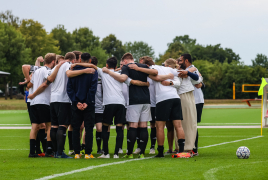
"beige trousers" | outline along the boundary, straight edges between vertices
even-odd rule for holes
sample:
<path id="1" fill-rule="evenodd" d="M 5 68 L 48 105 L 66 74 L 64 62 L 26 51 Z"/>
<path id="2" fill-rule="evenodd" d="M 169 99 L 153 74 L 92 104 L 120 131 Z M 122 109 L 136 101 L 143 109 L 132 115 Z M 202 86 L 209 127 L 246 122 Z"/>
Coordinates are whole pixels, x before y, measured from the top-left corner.
<path id="1" fill-rule="evenodd" d="M 197 128 L 197 117 L 195 101 L 193 93 L 193 91 L 185 93 L 179 95 L 181 99 L 182 112 L 183 118 L 182 122 L 182 126 L 184 130 L 185 136 L 185 144 L 184 149 L 185 151 L 192 150 L 194 147 L 195 149 L 195 143 Z M 175 145 L 176 149 L 179 149 L 177 136 L 176 131 L 174 131 L 175 141 Z"/>

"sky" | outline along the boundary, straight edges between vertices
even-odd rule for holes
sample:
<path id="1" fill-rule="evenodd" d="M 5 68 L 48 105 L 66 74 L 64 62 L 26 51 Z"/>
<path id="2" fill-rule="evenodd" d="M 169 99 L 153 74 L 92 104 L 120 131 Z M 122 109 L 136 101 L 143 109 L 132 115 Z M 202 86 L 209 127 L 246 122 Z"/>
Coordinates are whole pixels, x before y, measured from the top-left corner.
<path id="1" fill-rule="evenodd" d="M 235 53 L 240 55 L 241 61 L 248 65 L 252 65 L 251 60 L 255 58 L 258 53 L 268 55 L 268 0 L 164 0 L 98 0 L 94 1 L 90 0 L 52 0 L 39 1 L 33 0 L 0 0 L 0 12 L 11 10 L 13 14 L 21 19 L 33 19 L 42 23 L 48 33 L 59 24 L 63 24 L 67 30 L 71 32 L 75 29 L 81 27 L 88 27 L 92 30 L 94 34 L 102 39 L 110 34 L 115 34 L 117 38 L 124 43 L 130 41 L 144 41 L 153 47 L 156 55 L 164 53 L 167 48 L 167 44 L 171 42 L 177 36 L 189 35 L 191 38 L 196 39 L 198 44 L 207 45 L 213 45 L 220 44 L 224 48 L 231 48 Z"/>

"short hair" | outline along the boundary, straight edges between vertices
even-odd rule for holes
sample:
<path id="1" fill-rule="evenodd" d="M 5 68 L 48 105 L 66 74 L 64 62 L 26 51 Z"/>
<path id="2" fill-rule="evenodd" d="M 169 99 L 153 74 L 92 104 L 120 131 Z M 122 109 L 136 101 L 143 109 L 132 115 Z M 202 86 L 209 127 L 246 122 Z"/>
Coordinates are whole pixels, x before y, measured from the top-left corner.
<path id="1" fill-rule="evenodd" d="M 64 61 L 64 56 L 60 55 L 56 55 L 56 65 L 58 63 L 60 59 L 63 59 Z"/>
<path id="2" fill-rule="evenodd" d="M 190 54 L 184 54 L 180 55 L 182 56 L 184 60 L 188 59 L 188 62 L 192 64 L 192 59 Z"/>
<path id="3" fill-rule="evenodd" d="M 91 55 L 88 53 L 83 53 L 82 55 L 81 53 L 81 58 L 83 62 L 89 62 L 90 58 L 91 60 Z"/>
<path id="4" fill-rule="evenodd" d="M 91 59 L 91 63 L 95 65 L 96 67 L 98 63 L 98 59 L 94 56 L 92 56 Z"/>
<path id="5" fill-rule="evenodd" d="M 134 60 L 134 59 L 131 53 L 127 52 L 129 53 L 126 53 L 122 56 L 121 61 L 126 60 L 124 59 L 129 59 Z"/>
<path id="6" fill-rule="evenodd" d="M 116 57 L 112 57 L 108 59 L 107 58 L 106 64 L 107 64 L 109 68 L 111 68 L 115 69 L 117 66 L 117 58 Z"/>
<path id="7" fill-rule="evenodd" d="M 144 64 L 151 66 L 156 64 L 154 63 L 152 58 L 148 56 L 144 56 L 142 57 L 138 60 L 143 60 L 143 64 Z"/>
<path id="8" fill-rule="evenodd" d="M 67 60 L 72 60 L 76 59 L 76 55 L 72 52 L 67 52 L 65 55 L 64 59 Z"/>
<path id="9" fill-rule="evenodd" d="M 77 60 L 79 60 L 79 55 L 81 55 L 83 53 L 79 51 L 73 51 L 74 55 L 75 53 L 76 59 Z"/>
<path id="10" fill-rule="evenodd" d="M 44 60 L 44 64 L 49 64 L 53 61 L 56 61 L 56 54 L 54 53 L 47 53 L 45 56 Z"/>
<path id="11" fill-rule="evenodd" d="M 170 58 L 166 60 L 165 63 L 165 64 L 170 66 L 172 68 L 177 68 L 178 66 L 178 64 L 177 64 L 175 59 L 171 58 Z"/>

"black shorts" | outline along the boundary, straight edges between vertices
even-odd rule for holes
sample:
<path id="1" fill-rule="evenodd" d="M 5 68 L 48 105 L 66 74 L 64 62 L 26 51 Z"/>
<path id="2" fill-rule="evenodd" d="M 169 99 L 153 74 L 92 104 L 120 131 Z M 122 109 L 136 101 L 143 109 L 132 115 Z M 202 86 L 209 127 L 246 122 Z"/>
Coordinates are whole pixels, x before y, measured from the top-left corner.
<path id="1" fill-rule="evenodd" d="M 98 123 L 102 123 L 103 121 L 103 113 L 95 113 L 95 124 Z"/>
<path id="2" fill-rule="evenodd" d="M 57 126 L 62 125 L 69 125 L 71 120 L 71 103 L 55 102 L 54 102 L 50 104 L 51 121 L 51 125 Z"/>
<path id="3" fill-rule="evenodd" d="M 118 124 L 125 124 L 126 122 L 126 109 L 124 105 L 120 104 L 108 104 L 110 105 L 105 105 L 103 116 L 103 123 L 105 123 L 111 125 L 113 124 L 113 119 L 115 125 Z"/>
<path id="4" fill-rule="evenodd" d="M 78 109 L 76 105 L 72 104 L 71 108 L 72 110 L 73 115 L 71 119 L 71 123 L 72 127 L 77 129 L 81 127 L 82 123 L 84 122 L 85 127 L 94 127 L 95 123 L 95 107 L 93 106 L 89 106 L 85 109 L 81 111 L 81 110 Z"/>
<path id="5" fill-rule="evenodd" d="M 200 123 L 201 121 L 202 111 L 204 103 L 199 103 L 201 104 L 196 104 L 197 118 L 197 123 Z"/>
<path id="6" fill-rule="evenodd" d="M 31 123 L 39 124 L 47 122 L 51 122 L 50 113 L 50 107 L 49 105 L 41 104 L 35 104 L 37 105 L 33 105 L 30 107 L 31 115 L 32 113 Z"/>
<path id="7" fill-rule="evenodd" d="M 151 114 L 152 120 L 149 122 L 154 123 L 155 123 L 155 121 L 156 117 L 155 112 L 156 107 L 151 107 Z"/>
<path id="8" fill-rule="evenodd" d="M 155 115 L 156 113 L 156 121 L 168 121 L 179 120 L 183 120 L 182 113 L 181 104 L 181 100 L 178 98 L 173 98 L 175 99 L 170 99 L 163 101 L 160 102 L 156 104 Z"/>
<path id="9" fill-rule="evenodd" d="M 31 109 L 30 102 L 27 102 L 27 108 L 30 120 L 31 124 L 32 124 L 32 119 L 31 121 L 32 117 L 32 114 Z"/>

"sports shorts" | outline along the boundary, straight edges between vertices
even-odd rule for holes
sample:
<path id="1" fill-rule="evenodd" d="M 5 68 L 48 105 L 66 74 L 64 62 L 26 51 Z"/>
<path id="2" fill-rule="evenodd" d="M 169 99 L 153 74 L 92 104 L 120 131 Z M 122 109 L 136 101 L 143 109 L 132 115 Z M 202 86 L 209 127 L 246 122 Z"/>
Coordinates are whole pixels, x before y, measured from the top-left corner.
<path id="1" fill-rule="evenodd" d="M 103 113 L 95 113 L 95 123 L 102 123 L 103 121 Z"/>
<path id="2" fill-rule="evenodd" d="M 51 122 L 50 111 L 50 107 L 49 105 L 41 104 L 35 104 L 37 105 L 32 105 L 30 109 L 32 115 L 31 122 L 32 123 L 39 124 L 47 122 Z"/>
<path id="3" fill-rule="evenodd" d="M 71 122 L 72 112 L 71 107 L 71 103 L 57 102 L 52 102 L 54 103 L 50 103 L 51 122 L 51 125 L 59 126 L 60 125 L 69 125 Z"/>
<path id="4" fill-rule="evenodd" d="M 107 104 L 109 105 L 105 105 L 103 115 L 103 123 L 109 124 L 110 125 L 115 124 L 113 125 L 120 124 L 125 124 L 126 118 L 125 119 L 126 114 L 126 110 L 124 105 L 120 104 Z M 114 120 L 114 124 L 113 122 Z"/>
<path id="5" fill-rule="evenodd" d="M 162 101 L 156 104 L 156 110 L 155 108 L 156 116 L 156 121 L 168 121 L 179 120 L 183 120 L 182 114 L 181 101 L 179 98 L 173 98 L 175 99 L 170 99 Z"/>
<path id="6" fill-rule="evenodd" d="M 126 116 L 127 122 L 147 122 L 152 120 L 151 113 L 151 109 L 150 104 L 138 104 L 136 105 L 130 105 L 127 107 L 127 111 Z"/>

